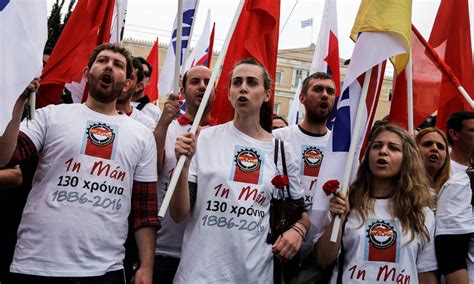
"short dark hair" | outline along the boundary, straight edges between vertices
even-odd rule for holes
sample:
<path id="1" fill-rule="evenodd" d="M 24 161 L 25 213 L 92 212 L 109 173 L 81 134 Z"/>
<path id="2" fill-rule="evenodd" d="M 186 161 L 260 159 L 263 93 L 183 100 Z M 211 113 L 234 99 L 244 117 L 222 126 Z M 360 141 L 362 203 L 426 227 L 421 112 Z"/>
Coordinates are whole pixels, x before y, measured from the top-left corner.
<path id="1" fill-rule="evenodd" d="M 43 55 L 51 55 L 51 54 L 53 50 L 53 48 L 46 46 L 48 47 L 45 47 L 43 51 Z"/>
<path id="2" fill-rule="evenodd" d="M 105 50 L 110 50 L 115 53 L 119 53 L 125 57 L 126 61 L 126 78 L 129 80 L 132 72 L 132 64 L 131 55 L 129 51 L 124 47 L 122 45 L 109 43 L 105 43 L 98 46 L 93 50 L 92 54 L 89 59 L 88 66 L 90 70 L 97 57 L 99 53 Z"/>
<path id="3" fill-rule="evenodd" d="M 310 75 L 304 79 L 301 92 L 302 93 L 306 94 L 308 90 L 309 86 L 309 82 L 314 79 L 331 80 L 335 85 L 335 83 L 331 76 L 328 74 L 324 72 L 317 72 Z M 338 87 L 339 86 L 335 86 L 337 90 Z"/>
<path id="4" fill-rule="evenodd" d="M 152 75 L 153 70 L 152 66 L 147 60 L 142 57 L 136 57 L 141 63 L 142 64 L 146 65 L 147 66 L 149 70 L 148 75 L 148 77 Z"/>
<path id="5" fill-rule="evenodd" d="M 273 113 L 272 117 L 272 121 L 275 120 L 279 120 L 283 121 L 286 126 L 288 126 L 288 123 L 286 119 L 285 118 L 274 113 Z"/>
<path id="6" fill-rule="evenodd" d="M 134 69 L 137 69 L 137 83 L 139 83 L 143 81 L 144 77 L 144 71 L 142 63 L 135 57 L 132 60 L 132 65 Z"/>
<path id="7" fill-rule="evenodd" d="M 450 133 L 449 135 L 449 130 L 452 129 L 456 131 L 460 131 L 463 127 L 463 121 L 466 120 L 470 119 L 474 119 L 474 112 L 470 111 L 461 111 L 453 113 L 452 113 L 449 117 L 447 121 L 447 134 L 448 141 L 451 146 L 452 142 L 452 139 Z"/>

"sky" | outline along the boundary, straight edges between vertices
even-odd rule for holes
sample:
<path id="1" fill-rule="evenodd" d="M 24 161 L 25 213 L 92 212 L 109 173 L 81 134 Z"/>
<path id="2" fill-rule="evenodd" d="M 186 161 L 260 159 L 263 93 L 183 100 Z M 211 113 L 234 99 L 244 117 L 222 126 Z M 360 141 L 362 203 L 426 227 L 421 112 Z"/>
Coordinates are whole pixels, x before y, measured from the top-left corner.
<path id="1" fill-rule="evenodd" d="M 160 43 L 169 43 L 173 23 L 177 9 L 177 0 L 128 0 L 128 6 L 126 18 L 126 24 L 124 37 L 153 42 L 158 36 Z M 279 49 L 308 47 L 311 42 L 316 42 L 319 31 L 324 4 L 324 0 L 281 0 Z M 203 27 L 208 9 L 211 9 L 211 20 L 216 23 L 216 32 L 214 49 L 218 51 L 223 43 L 238 4 L 239 0 L 200 0 L 195 21 L 194 33 L 191 44 L 193 47 L 198 39 Z M 338 30 L 340 57 L 345 59 L 350 58 L 354 43 L 348 38 L 361 0 L 337 0 Z M 426 39 L 428 38 L 441 0 L 413 0 L 412 21 Z M 470 5 L 471 31 L 474 31 L 474 0 L 469 0 Z M 313 17 L 313 27 L 301 28 L 301 21 Z M 48 0 L 49 9 L 55 0 Z M 474 36 L 471 37 L 474 47 Z"/>

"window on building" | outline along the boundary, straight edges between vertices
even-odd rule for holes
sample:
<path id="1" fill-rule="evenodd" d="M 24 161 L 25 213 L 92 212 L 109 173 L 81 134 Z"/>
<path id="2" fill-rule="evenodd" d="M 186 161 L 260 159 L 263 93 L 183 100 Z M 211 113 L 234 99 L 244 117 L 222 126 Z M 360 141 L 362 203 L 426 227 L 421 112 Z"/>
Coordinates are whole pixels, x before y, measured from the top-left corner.
<path id="1" fill-rule="evenodd" d="M 280 110 L 280 103 L 274 103 L 273 113 L 278 114 L 279 114 Z"/>
<path id="2" fill-rule="evenodd" d="M 387 93 L 387 97 L 388 101 L 391 101 L 392 99 L 393 92 L 392 88 L 388 88 Z"/>
<path id="3" fill-rule="evenodd" d="M 296 87 L 301 79 L 302 81 L 303 79 L 303 70 L 299 69 L 296 69 L 295 78 L 293 85 Z"/>
<path id="4" fill-rule="evenodd" d="M 275 79 L 275 83 L 277 84 L 281 84 L 282 76 L 282 72 L 278 71 L 276 73 Z"/>
<path id="5" fill-rule="evenodd" d="M 295 89 L 297 86 L 299 81 L 301 80 L 301 82 L 307 77 L 309 76 L 309 70 L 297 69 L 295 69 L 293 73 L 294 75 L 294 79 L 292 85 Z"/>

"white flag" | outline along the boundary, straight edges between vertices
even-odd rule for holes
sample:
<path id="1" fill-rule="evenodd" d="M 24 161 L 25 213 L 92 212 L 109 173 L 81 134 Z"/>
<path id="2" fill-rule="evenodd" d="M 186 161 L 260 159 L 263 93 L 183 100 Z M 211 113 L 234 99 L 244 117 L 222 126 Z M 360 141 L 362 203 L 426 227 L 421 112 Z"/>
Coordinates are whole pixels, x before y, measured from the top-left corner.
<path id="1" fill-rule="evenodd" d="M 0 97 L 1 101 L 0 106 L 0 137 L 4 132 L 6 127 L 12 117 L 12 112 L 15 102 L 31 81 L 32 79 L 41 75 L 43 50 L 47 39 L 47 5 L 46 0 L 0 0 L 0 85 L 2 89 Z"/>

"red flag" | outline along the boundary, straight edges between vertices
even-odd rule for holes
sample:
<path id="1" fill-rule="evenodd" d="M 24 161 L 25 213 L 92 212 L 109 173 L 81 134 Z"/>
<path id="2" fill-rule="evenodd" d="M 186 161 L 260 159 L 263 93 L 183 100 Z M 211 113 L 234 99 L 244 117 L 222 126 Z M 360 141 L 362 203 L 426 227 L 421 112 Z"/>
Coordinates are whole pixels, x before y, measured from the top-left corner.
<path id="1" fill-rule="evenodd" d="M 105 42 L 109 42 L 111 21 L 114 9 L 115 0 L 105 0 L 101 1 L 87 0 L 79 0 L 60 37 L 43 71 L 41 78 L 41 85 L 37 99 L 37 107 L 41 107 L 51 104 L 59 103 L 61 94 L 65 84 L 73 81 L 80 82 L 83 70 L 87 65 L 88 61 L 93 49 L 98 45 Z"/>
<path id="2" fill-rule="evenodd" d="M 451 68 L 469 95 L 474 98 L 474 76 L 472 68 L 472 55 L 469 13 L 468 0 L 442 0 L 434 24 L 429 41 L 431 45 Z M 447 117 L 454 112 L 469 108 L 464 100 L 456 93 L 450 91 L 442 86 L 438 109 L 437 126 L 446 131 L 446 127 Z"/>
<path id="3" fill-rule="evenodd" d="M 229 82 L 229 75 L 234 65 L 240 60 L 249 57 L 253 57 L 266 67 L 273 82 L 275 78 L 278 47 L 280 8 L 280 0 L 247 0 L 245 3 L 229 45 L 219 81 L 216 89 L 217 93 L 211 111 L 212 116 L 217 119 L 218 123 L 224 123 L 233 119 L 233 110 L 228 100 Z M 269 110 L 268 119 L 271 124 L 271 116 L 273 108 L 273 96 L 268 104 Z M 274 90 L 274 82 L 271 89 Z"/>
<path id="4" fill-rule="evenodd" d="M 459 86 L 459 82 L 450 69 L 431 46 L 423 37 L 416 28 L 412 24 L 412 50 L 413 72 L 413 115 L 414 127 L 418 126 L 427 118 L 438 109 L 439 100 L 443 92 L 447 92 L 456 97 L 461 96 L 456 86 Z M 407 93 L 406 69 L 394 79 L 394 89 L 389 118 L 389 122 L 394 123 L 408 130 Z"/>
<path id="5" fill-rule="evenodd" d="M 213 26 L 211 33 L 209 45 L 208 56 L 207 63 L 207 67 L 209 67 L 210 69 L 212 57 L 213 52 L 213 48 L 215 33 L 215 23 L 214 21 Z"/>
<path id="6" fill-rule="evenodd" d="M 159 69 L 159 64 L 158 41 L 158 37 L 150 52 L 146 59 L 151 65 L 152 67 L 153 72 L 148 85 L 145 89 L 144 92 L 149 98 L 151 102 L 155 101 L 158 99 L 159 95 L 158 87 Z"/>

